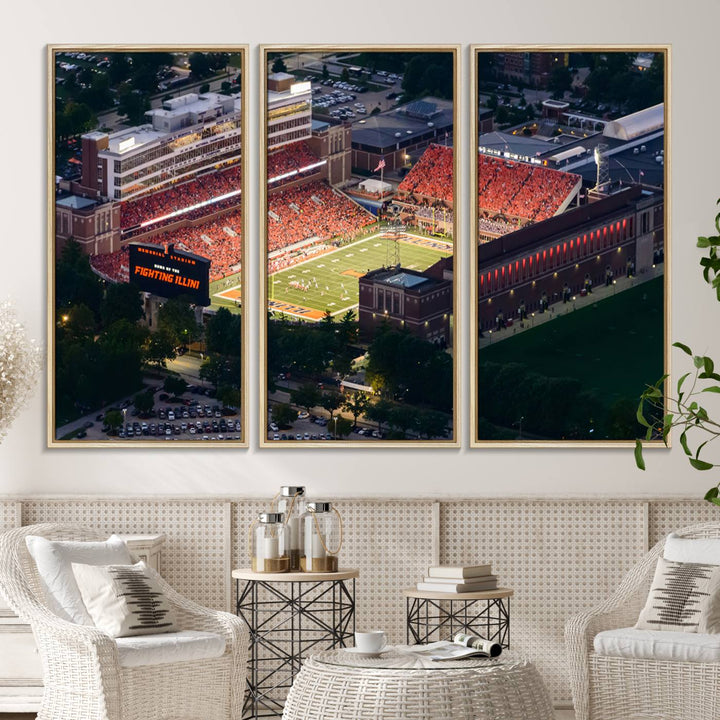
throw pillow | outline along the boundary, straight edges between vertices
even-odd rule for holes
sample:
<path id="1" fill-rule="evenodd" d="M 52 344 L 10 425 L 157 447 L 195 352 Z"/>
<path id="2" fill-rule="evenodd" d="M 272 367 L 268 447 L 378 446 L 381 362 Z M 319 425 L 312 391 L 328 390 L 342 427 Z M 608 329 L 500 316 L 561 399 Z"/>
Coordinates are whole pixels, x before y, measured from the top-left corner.
<path id="1" fill-rule="evenodd" d="M 83 603 L 71 566 L 73 562 L 92 565 L 131 564 L 133 559 L 124 541 L 116 535 L 112 535 L 106 542 L 52 541 L 40 536 L 26 536 L 26 545 L 31 556 L 36 564 L 41 584 L 45 592 L 48 606 L 54 613 L 63 619 L 77 624 L 92 625 L 92 621 Z"/>
<path id="2" fill-rule="evenodd" d="M 706 633 L 720 633 L 720 565 L 674 562 L 661 557 L 658 562 L 648 598 L 635 626 L 636 629 Z"/>
<path id="3" fill-rule="evenodd" d="M 720 538 L 687 538 L 679 536 L 671 532 L 666 539 L 663 554 L 666 559 L 678 562 L 695 563 L 702 563 L 720 565 Z"/>
<path id="4" fill-rule="evenodd" d="M 174 610 L 163 593 L 159 584 L 143 561 L 133 565 L 96 566 L 73 563 L 72 567 L 82 598 L 95 626 L 112 637 L 125 637 L 172 632 L 177 632 Z"/>

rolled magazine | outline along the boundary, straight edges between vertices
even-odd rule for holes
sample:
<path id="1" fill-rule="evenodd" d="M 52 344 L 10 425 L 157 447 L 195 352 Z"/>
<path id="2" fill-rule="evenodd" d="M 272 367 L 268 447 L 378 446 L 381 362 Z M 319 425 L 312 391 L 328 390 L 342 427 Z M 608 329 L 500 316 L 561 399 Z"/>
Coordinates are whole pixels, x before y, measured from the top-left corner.
<path id="1" fill-rule="evenodd" d="M 459 645 L 477 650 L 481 654 L 491 657 L 498 657 L 502 652 L 502 647 L 499 643 L 477 636 L 461 633 L 457 633 L 453 638 L 453 643 Z"/>
<path id="2" fill-rule="evenodd" d="M 479 657 L 496 658 L 502 653 L 502 647 L 499 643 L 487 640 L 482 637 L 459 633 L 454 636 L 453 641 L 439 641 L 424 645 L 409 646 L 407 651 L 424 658 L 435 661 L 446 660 L 457 660 L 470 657 Z"/>

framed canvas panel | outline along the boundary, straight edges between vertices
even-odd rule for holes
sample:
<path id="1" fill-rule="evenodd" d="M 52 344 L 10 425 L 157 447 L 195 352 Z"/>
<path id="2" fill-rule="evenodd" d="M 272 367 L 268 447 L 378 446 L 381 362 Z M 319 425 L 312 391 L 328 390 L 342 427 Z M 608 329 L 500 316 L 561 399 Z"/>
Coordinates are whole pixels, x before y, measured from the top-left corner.
<path id="1" fill-rule="evenodd" d="M 48 47 L 48 236 L 48 347 L 48 442 L 50 447 L 203 446 L 246 446 L 247 406 L 245 388 L 246 323 L 242 315 L 245 268 L 246 211 L 242 180 L 247 176 L 246 129 L 247 48 L 243 46 L 52 46 Z"/>
<path id="2" fill-rule="evenodd" d="M 625 446 L 646 433 L 635 419 L 640 394 L 669 371 L 669 125 L 670 47 L 629 46 L 583 47 L 574 46 L 474 46 L 471 50 L 472 83 L 471 340 L 471 445 L 477 447 L 526 445 Z"/>
<path id="3" fill-rule="evenodd" d="M 458 126 L 458 46 L 262 46 L 261 51 L 261 237 L 262 337 L 260 443 L 262 447 L 316 447 L 457 446 L 457 281 L 458 158 L 454 143 Z"/>

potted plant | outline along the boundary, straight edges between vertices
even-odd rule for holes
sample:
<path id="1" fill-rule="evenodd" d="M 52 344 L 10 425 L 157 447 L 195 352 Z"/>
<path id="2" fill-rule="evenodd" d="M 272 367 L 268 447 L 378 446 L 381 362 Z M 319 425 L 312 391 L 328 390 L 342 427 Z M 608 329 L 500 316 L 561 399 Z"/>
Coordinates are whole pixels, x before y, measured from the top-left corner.
<path id="1" fill-rule="evenodd" d="M 690 347 L 678 341 L 672 345 L 693 359 L 693 369 L 685 373 L 678 379 L 674 394 L 669 393 L 669 378 L 667 374 L 645 390 L 641 396 L 637 412 L 637 420 L 646 430 L 645 438 L 636 440 L 635 460 L 638 467 L 644 471 L 643 442 L 661 437 L 667 447 L 671 430 L 680 430 L 679 442 L 692 467 L 702 472 L 720 466 L 701 457 L 708 445 L 720 437 L 720 417 L 713 418 L 704 405 L 709 394 L 720 394 L 720 376 L 711 357 L 694 354 Z M 717 251 L 720 246 L 720 212 L 715 217 L 716 236 L 698 237 L 697 246 L 708 251 L 700 260 L 703 271 L 704 280 L 714 288 L 717 299 L 720 303 L 720 258 Z M 705 499 L 720 506 L 720 482 L 706 492 Z"/>

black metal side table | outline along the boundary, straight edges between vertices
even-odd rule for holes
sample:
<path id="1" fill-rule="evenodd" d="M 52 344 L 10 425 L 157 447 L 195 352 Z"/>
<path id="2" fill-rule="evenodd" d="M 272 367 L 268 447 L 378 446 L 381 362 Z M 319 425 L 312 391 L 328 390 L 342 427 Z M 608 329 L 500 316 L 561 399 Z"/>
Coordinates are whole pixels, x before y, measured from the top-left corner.
<path id="1" fill-rule="evenodd" d="M 442 639 L 449 640 L 456 632 L 464 632 L 498 642 L 505 648 L 509 648 L 510 628 L 510 599 L 514 593 L 513 589 L 499 588 L 489 591 L 461 593 L 421 591 L 414 589 L 405 590 L 407 627 L 406 632 L 407 643 L 423 644 Z"/>
<path id="2" fill-rule="evenodd" d="M 237 589 L 237 613 L 249 626 L 251 642 L 247 684 L 248 689 L 243 710 L 243 718 L 278 717 L 282 715 L 286 695 L 301 667 L 301 662 L 310 652 L 352 645 L 355 628 L 355 581 L 359 576 L 359 569 L 347 569 L 334 573 L 258 573 L 248 569 L 232 570 Z"/>

